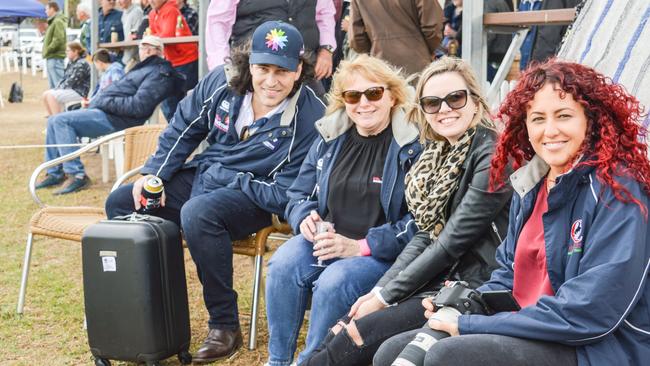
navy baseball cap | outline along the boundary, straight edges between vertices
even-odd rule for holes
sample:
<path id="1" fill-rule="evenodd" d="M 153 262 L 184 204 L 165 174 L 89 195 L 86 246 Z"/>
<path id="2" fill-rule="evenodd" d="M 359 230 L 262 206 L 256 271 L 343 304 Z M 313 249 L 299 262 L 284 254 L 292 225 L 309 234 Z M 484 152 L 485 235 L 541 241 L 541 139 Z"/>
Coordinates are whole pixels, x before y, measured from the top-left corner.
<path id="1" fill-rule="evenodd" d="M 300 60 L 300 56 L 303 52 L 303 38 L 300 32 L 291 24 L 279 21 L 267 21 L 256 28 L 252 37 L 252 49 L 249 61 L 250 64 L 269 64 L 278 66 L 295 72 Z"/>

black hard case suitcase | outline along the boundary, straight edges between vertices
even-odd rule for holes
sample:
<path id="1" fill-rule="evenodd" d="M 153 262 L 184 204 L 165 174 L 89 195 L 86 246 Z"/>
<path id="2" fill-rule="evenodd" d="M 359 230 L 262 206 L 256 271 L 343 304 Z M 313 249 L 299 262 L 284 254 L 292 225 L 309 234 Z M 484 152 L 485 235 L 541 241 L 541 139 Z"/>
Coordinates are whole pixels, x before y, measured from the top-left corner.
<path id="1" fill-rule="evenodd" d="M 82 258 L 85 308 L 89 346 L 94 357 L 96 365 L 109 365 L 108 359 L 141 362 L 145 362 L 149 365 L 156 365 L 158 361 L 177 354 L 182 363 L 191 363 L 191 356 L 188 351 L 190 343 L 190 327 L 182 244 L 178 226 L 172 222 L 157 217 L 134 215 L 127 219 L 105 220 L 87 228 L 82 237 Z"/>

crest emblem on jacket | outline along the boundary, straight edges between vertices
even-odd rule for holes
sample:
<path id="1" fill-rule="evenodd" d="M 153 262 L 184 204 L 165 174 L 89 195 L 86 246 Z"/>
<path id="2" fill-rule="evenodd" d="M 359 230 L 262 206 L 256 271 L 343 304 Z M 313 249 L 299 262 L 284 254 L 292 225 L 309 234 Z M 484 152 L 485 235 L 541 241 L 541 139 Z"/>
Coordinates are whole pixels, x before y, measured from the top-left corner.
<path id="1" fill-rule="evenodd" d="M 582 218 L 574 221 L 571 227 L 571 231 L 570 233 L 571 239 L 573 243 L 569 247 L 568 255 L 579 252 L 582 252 L 583 230 L 583 223 Z"/>
<path id="2" fill-rule="evenodd" d="M 230 116 L 226 115 L 222 118 L 218 113 L 215 115 L 214 126 L 217 128 L 225 132 L 229 131 L 228 130 L 229 122 L 229 117 Z"/>

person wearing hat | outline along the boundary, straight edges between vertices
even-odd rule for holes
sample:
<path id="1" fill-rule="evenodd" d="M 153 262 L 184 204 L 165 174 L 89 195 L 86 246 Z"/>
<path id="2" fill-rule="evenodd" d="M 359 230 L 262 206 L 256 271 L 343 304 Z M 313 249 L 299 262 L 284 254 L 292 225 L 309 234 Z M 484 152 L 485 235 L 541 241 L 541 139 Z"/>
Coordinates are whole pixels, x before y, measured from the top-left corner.
<path id="1" fill-rule="evenodd" d="M 179 91 L 183 81 L 182 76 L 174 70 L 170 63 L 162 58 L 162 41 L 157 37 L 150 36 L 142 40 L 139 46 L 139 54 L 141 61 L 123 77 L 101 90 L 91 99 L 88 108 L 61 113 L 49 117 L 47 123 L 45 160 L 49 161 L 77 150 L 75 145 L 80 137 L 93 138 L 143 124 L 162 100 Z M 66 194 L 75 192 L 86 187 L 90 181 L 79 158 L 77 158 L 57 166 L 49 168 L 46 177 L 36 187 L 37 189 L 56 186 L 64 183 L 63 187 L 54 194 Z"/>
<path id="2" fill-rule="evenodd" d="M 237 304 L 237 294 L 233 288 L 232 241 L 244 238 L 262 228 L 271 225 L 271 214 L 282 215 L 288 202 L 286 191 L 297 176 L 302 162 L 316 137 L 315 122 L 324 115 L 325 105 L 304 82 L 313 77 L 313 66 L 302 55 L 303 39 L 299 31 L 288 23 L 271 21 L 262 24 L 254 31 L 251 44 L 233 51 L 227 65 L 219 66 L 200 81 L 192 93 L 180 102 L 174 116 L 160 137 L 157 151 L 147 162 L 141 171 L 144 176 L 134 183 L 117 189 L 107 198 L 106 211 L 109 218 L 127 214 L 141 208 L 139 202 L 144 182 L 155 175 L 164 182 L 163 206 L 152 214 L 173 221 L 180 225 L 203 287 L 203 297 L 209 316 L 207 338 L 192 359 L 197 363 L 207 363 L 232 355 L 242 344 Z M 186 162 L 202 141 L 207 141 L 207 148 Z"/>

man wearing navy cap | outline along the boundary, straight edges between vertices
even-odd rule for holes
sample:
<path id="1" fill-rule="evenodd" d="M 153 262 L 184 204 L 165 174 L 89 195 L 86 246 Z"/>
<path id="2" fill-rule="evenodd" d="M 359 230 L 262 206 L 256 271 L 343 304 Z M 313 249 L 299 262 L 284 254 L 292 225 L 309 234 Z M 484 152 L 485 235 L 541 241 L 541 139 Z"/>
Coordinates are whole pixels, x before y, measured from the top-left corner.
<path id="1" fill-rule="evenodd" d="M 141 171 L 144 176 L 132 185 L 122 187 L 111 194 L 105 205 L 109 217 L 128 214 L 140 207 L 139 200 L 144 182 L 154 175 L 164 181 L 163 206 L 153 214 L 180 223 L 203 287 L 204 302 L 209 313 L 209 331 L 204 343 L 194 356 L 193 362 L 206 363 L 232 355 L 242 344 L 237 305 L 237 294 L 232 287 L 232 240 L 242 239 L 271 223 L 271 214 L 282 215 L 288 201 L 286 191 L 297 176 L 303 159 L 316 136 L 314 124 L 324 113 L 325 105 L 304 82 L 313 76 L 313 67 L 302 56 L 303 42 L 301 34 L 291 24 L 273 21 L 260 25 L 252 36 L 252 50 L 238 50 L 232 53 L 231 62 L 212 71 L 200 82 L 191 94 L 181 101 L 171 122 L 160 137 L 158 148 Z M 204 139 L 210 145 L 202 152 L 185 162 Z"/>

